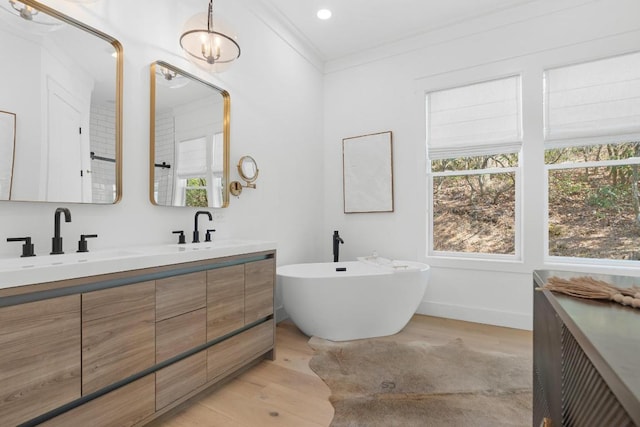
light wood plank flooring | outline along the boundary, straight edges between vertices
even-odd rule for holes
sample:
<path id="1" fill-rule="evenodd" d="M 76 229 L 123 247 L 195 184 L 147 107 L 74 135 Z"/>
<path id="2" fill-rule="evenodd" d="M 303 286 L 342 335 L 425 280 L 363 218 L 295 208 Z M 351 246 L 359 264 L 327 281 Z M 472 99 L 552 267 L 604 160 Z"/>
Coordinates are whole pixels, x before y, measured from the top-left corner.
<path id="1" fill-rule="evenodd" d="M 265 427 L 276 426 L 307 427 L 328 426 L 333 416 L 333 409 L 328 400 L 330 389 L 307 367 L 314 351 L 307 345 L 308 337 L 303 334 L 288 320 L 277 325 L 276 361 L 263 361 L 219 389 L 203 393 L 171 411 L 152 423 L 151 426 L 184 427 Z M 403 341 L 413 341 L 422 340 L 436 344 L 443 344 L 459 336 L 469 347 L 481 350 L 490 350 L 523 355 L 532 353 L 532 332 L 419 315 L 415 315 L 401 333 L 384 339 Z"/>

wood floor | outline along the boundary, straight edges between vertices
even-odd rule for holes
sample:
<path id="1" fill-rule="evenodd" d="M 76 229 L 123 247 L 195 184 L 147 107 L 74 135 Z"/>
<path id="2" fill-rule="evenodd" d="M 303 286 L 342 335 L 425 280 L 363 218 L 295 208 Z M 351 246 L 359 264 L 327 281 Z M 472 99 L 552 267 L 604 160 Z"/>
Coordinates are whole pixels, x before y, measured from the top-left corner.
<path id="1" fill-rule="evenodd" d="M 328 426 L 333 416 L 333 409 L 328 400 L 331 391 L 307 366 L 314 353 L 307 344 L 308 337 L 304 335 L 289 321 L 283 321 L 277 326 L 276 360 L 261 362 L 219 389 L 199 395 L 153 422 L 150 426 L 185 427 L 268 427 L 272 426 L 285 427 Z M 482 350 L 490 350 L 522 355 L 532 353 L 532 332 L 419 315 L 415 315 L 402 332 L 383 339 L 401 341 L 414 341 L 421 340 L 436 344 L 443 344 L 460 336 L 468 347 Z"/>

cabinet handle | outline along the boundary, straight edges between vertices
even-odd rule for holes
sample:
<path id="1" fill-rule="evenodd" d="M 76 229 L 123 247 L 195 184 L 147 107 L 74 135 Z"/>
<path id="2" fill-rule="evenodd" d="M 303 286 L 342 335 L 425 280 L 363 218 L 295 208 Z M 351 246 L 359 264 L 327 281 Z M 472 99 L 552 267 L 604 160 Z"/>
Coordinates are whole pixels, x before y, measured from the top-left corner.
<path id="1" fill-rule="evenodd" d="M 540 425 L 540 427 L 553 427 L 553 423 L 551 418 L 544 417 Z"/>

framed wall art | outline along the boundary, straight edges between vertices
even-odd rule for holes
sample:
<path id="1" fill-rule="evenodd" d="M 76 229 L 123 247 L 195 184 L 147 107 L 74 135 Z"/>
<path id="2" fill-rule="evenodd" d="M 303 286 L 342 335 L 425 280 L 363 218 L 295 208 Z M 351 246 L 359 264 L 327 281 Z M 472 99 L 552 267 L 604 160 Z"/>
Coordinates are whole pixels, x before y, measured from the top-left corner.
<path id="1" fill-rule="evenodd" d="M 352 137 L 343 139 L 343 183 L 344 213 L 351 213 L 394 212 L 393 175 L 392 131 L 377 133 Z"/>

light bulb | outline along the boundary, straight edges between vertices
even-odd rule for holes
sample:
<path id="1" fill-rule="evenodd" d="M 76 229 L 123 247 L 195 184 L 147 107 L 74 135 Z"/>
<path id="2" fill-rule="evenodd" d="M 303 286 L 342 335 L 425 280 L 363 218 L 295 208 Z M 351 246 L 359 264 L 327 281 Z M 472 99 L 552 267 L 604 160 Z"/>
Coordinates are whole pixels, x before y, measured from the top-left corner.
<path id="1" fill-rule="evenodd" d="M 331 18 L 332 14 L 332 12 L 328 9 L 319 9 L 317 13 L 317 17 L 322 20 L 327 20 Z"/>

